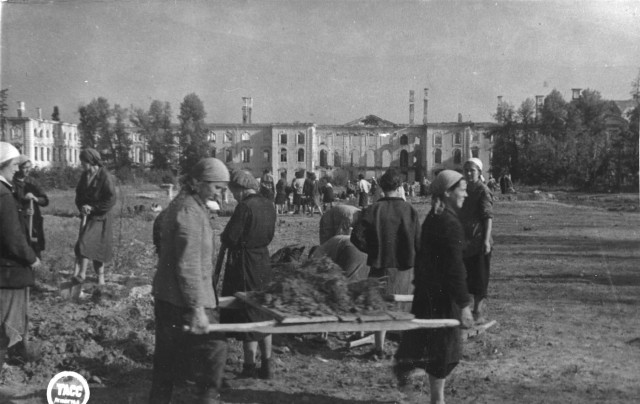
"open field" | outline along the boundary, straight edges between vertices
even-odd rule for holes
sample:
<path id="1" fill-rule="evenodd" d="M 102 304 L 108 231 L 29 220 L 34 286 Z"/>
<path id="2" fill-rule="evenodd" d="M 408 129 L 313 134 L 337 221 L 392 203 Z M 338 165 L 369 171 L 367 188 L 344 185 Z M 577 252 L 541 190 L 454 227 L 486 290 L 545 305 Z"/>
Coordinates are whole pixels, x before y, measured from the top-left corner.
<path id="1" fill-rule="evenodd" d="M 489 316 L 500 324 L 465 344 L 465 358 L 447 382 L 447 403 L 637 403 L 640 399 L 640 222 L 638 195 L 572 195 L 545 201 L 519 194 L 517 200 L 500 200 L 495 203 L 494 236 L 496 244 L 492 259 Z M 163 201 L 159 190 L 127 190 L 117 210 L 125 216 L 115 223 L 116 259 L 108 268 L 107 287 L 98 294 L 90 283 L 87 288 L 88 297 L 78 304 L 64 302 L 58 297 L 56 284 L 71 272 L 78 220 L 62 213 L 74 211 L 70 193 L 51 194 L 52 205 L 45 210 L 45 224 L 48 246 L 45 256 L 48 268 L 40 273 L 39 287 L 32 292 L 31 336 L 41 342 L 44 354 L 40 362 L 6 367 L 0 377 L 0 403 L 43 404 L 48 381 L 59 370 L 77 370 L 90 380 L 92 404 L 120 402 L 144 404 L 150 383 L 153 320 L 151 299 L 145 293 L 153 275 L 155 258 L 151 242 L 152 213 L 129 216 L 125 206 Z M 391 359 L 377 361 L 367 354 L 373 347 L 369 346 L 345 350 L 346 335 L 337 334 L 324 343 L 311 334 L 275 338 L 276 377 L 271 381 L 235 379 L 241 368 L 241 346 L 232 341 L 226 376 L 230 387 L 222 396 L 225 403 L 330 403 L 334 404 L 427 402 L 427 386 L 419 384 L 408 397 L 397 391 L 390 369 Z M 318 217 L 280 216 L 271 252 L 285 245 L 300 243 L 310 247 L 318 242 Z M 175 402 L 187 404 L 192 400 L 187 387 L 178 390 Z M 414 205 L 425 216 L 430 204 L 415 198 Z M 397 339 L 392 336 L 386 349 L 394 352 Z M 228 218 L 219 217 L 219 224 L 222 229 Z"/>

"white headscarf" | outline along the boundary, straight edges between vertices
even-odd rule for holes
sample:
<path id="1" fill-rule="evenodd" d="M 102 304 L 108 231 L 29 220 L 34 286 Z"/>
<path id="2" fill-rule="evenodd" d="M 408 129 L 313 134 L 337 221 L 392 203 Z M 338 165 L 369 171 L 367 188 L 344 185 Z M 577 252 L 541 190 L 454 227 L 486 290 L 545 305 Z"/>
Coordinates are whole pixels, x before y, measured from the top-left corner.
<path id="1" fill-rule="evenodd" d="M 10 160 L 15 158 L 20 157 L 20 152 L 12 144 L 5 142 L 0 142 L 0 164 L 4 163 Z"/>

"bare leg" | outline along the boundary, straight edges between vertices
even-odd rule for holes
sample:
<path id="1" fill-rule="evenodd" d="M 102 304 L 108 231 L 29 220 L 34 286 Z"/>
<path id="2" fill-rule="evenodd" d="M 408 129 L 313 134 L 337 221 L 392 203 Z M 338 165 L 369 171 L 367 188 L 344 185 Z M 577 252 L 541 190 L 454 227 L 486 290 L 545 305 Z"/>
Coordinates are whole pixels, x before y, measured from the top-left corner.
<path id="1" fill-rule="evenodd" d="M 76 257 L 76 261 L 74 269 L 74 277 L 78 277 L 79 279 L 84 280 L 86 277 L 86 271 L 89 264 L 89 259 L 85 257 Z"/>
<path id="2" fill-rule="evenodd" d="M 273 376 L 273 364 L 271 363 L 272 347 L 272 335 L 267 335 L 265 338 L 258 342 L 261 350 L 261 367 L 259 373 L 260 378 L 265 379 L 271 379 Z"/>
<path id="3" fill-rule="evenodd" d="M 93 266 L 95 271 L 97 275 L 99 285 L 104 285 L 105 283 L 104 270 L 104 263 L 94 260 L 93 262 Z"/>
<path id="4" fill-rule="evenodd" d="M 430 393 L 430 404 L 445 404 L 444 396 L 445 378 L 439 379 L 433 376 L 429 375 Z"/>
<path id="5" fill-rule="evenodd" d="M 273 335 L 269 334 L 263 340 L 259 341 L 259 344 L 261 352 L 261 357 L 263 360 L 266 359 L 270 359 L 272 354 L 272 336 Z"/>
<path id="6" fill-rule="evenodd" d="M 485 299 L 477 295 L 475 296 L 474 297 L 474 307 L 473 311 L 474 319 L 476 323 L 485 323 L 486 321 L 485 304 Z"/>
<path id="7" fill-rule="evenodd" d="M 258 342 L 256 341 L 251 341 L 247 342 L 243 342 L 244 360 L 245 365 L 255 365 L 256 357 L 257 356 Z"/>
<path id="8" fill-rule="evenodd" d="M 375 345 L 375 352 L 378 353 L 384 353 L 384 346 L 386 334 L 386 331 L 377 331 L 374 333 Z"/>

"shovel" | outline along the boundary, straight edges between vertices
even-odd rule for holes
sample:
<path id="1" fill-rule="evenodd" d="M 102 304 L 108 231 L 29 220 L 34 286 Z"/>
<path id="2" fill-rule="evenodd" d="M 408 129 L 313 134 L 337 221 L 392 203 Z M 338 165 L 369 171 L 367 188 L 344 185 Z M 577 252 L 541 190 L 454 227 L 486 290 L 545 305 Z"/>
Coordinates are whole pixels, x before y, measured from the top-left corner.
<path id="1" fill-rule="evenodd" d="M 67 281 L 61 283 L 59 287 L 60 291 L 60 295 L 63 299 L 70 300 L 78 300 L 82 291 L 82 285 L 72 281 Z M 83 232 L 86 225 L 86 215 L 82 215 L 81 225 L 79 231 L 79 238 Z"/>

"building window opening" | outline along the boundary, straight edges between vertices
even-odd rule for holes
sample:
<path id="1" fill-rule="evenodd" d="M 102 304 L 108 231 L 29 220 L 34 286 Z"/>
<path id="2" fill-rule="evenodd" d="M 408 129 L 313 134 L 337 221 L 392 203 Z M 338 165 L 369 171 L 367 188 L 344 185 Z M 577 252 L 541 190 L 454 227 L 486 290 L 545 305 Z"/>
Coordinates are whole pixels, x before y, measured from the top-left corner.
<path id="1" fill-rule="evenodd" d="M 226 151 L 226 156 L 225 161 L 228 162 L 232 162 L 233 158 L 232 150 L 228 149 Z"/>
<path id="2" fill-rule="evenodd" d="M 263 151 L 263 157 L 264 161 L 270 163 L 271 161 L 271 155 L 270 150 L 266 149 L 264 150 Z"/>
<path id="3" fill-rule="evenodd" d="M 442 145 L 442 134 L 439 133 L 435 135 L 434 140 L 434 144 L 440 146 Z"/>
<path id="4" fill-rule="evenodd" d="M 409 158 L 408 153 L 406 150 L 402 150 L 400 154 L 400 167 L 405 169 L 408 168 Z"/>
<path id="5" fill-rule="evenodd" d="M 280 150 L 280 162 L 287 162 L 287 149 L 284 148 Z"/>
<path id="6" fill-rule="evenodd" d="M 251 154 L 251 149 L 249 148 L 244 148 L 242 151 L 242 160 L 244 163 L 248 163 L 250 162 Z"/>
<path id="7" fill-rule="evenodd" d="M 400 138 L 400 145 L 407 145 L 408 143 L 408 139 L 407 135 L 402 135 Z"/>
<path id="8" fill-rule="evenodd" d="M 479 158 L 479 148 L 475 147 L 471 149 L 472 157 L 475 158 Z"/>
<path id="9" fill-rule="evenodd" d="M 283 133 L 281 133 L 280 136 L 280 144 L 287 144 L 287 134 Z"/>
<path id="10" fill-rule="evenodd" d="M 305 160 L 305 153 L 304 149 L 300 148 L 297 153 L 298 158 L 298 162 L 304 162 Z"/>
<path id="11" fill-rule="evenodd" d="M 459 149 L 455 149 L 454 152 L 454 164 L 461 164 L 462 157 L 461 156 L 461 150 Z"/>
<path id="12" fill-rule="evenodd" d="M 442 150 L 438 148 L 439 149 L 435 149 L 435 160 L 434 158 L 435 164 L 441 164 L 442 162 Z"/>
<path id="13" fill-rule="evenodd" d="M 454 144 L 456 145 L 460 145 L 461 143 L 461 134 L 459 133 L 455 133 L 454 136 Z"/>
<path id="14" fill-rule="evenodd" d="M 328 154 L 326 150 L 321 150 L 320 153 L 320 166 L 324 167 L 328 166 Z"/>
<path id="15" fill-rule="evenodd" d="M 305 134 L 301 132 L 297 135 L 297 143 L 300 144 L 305 144 Z"/>

